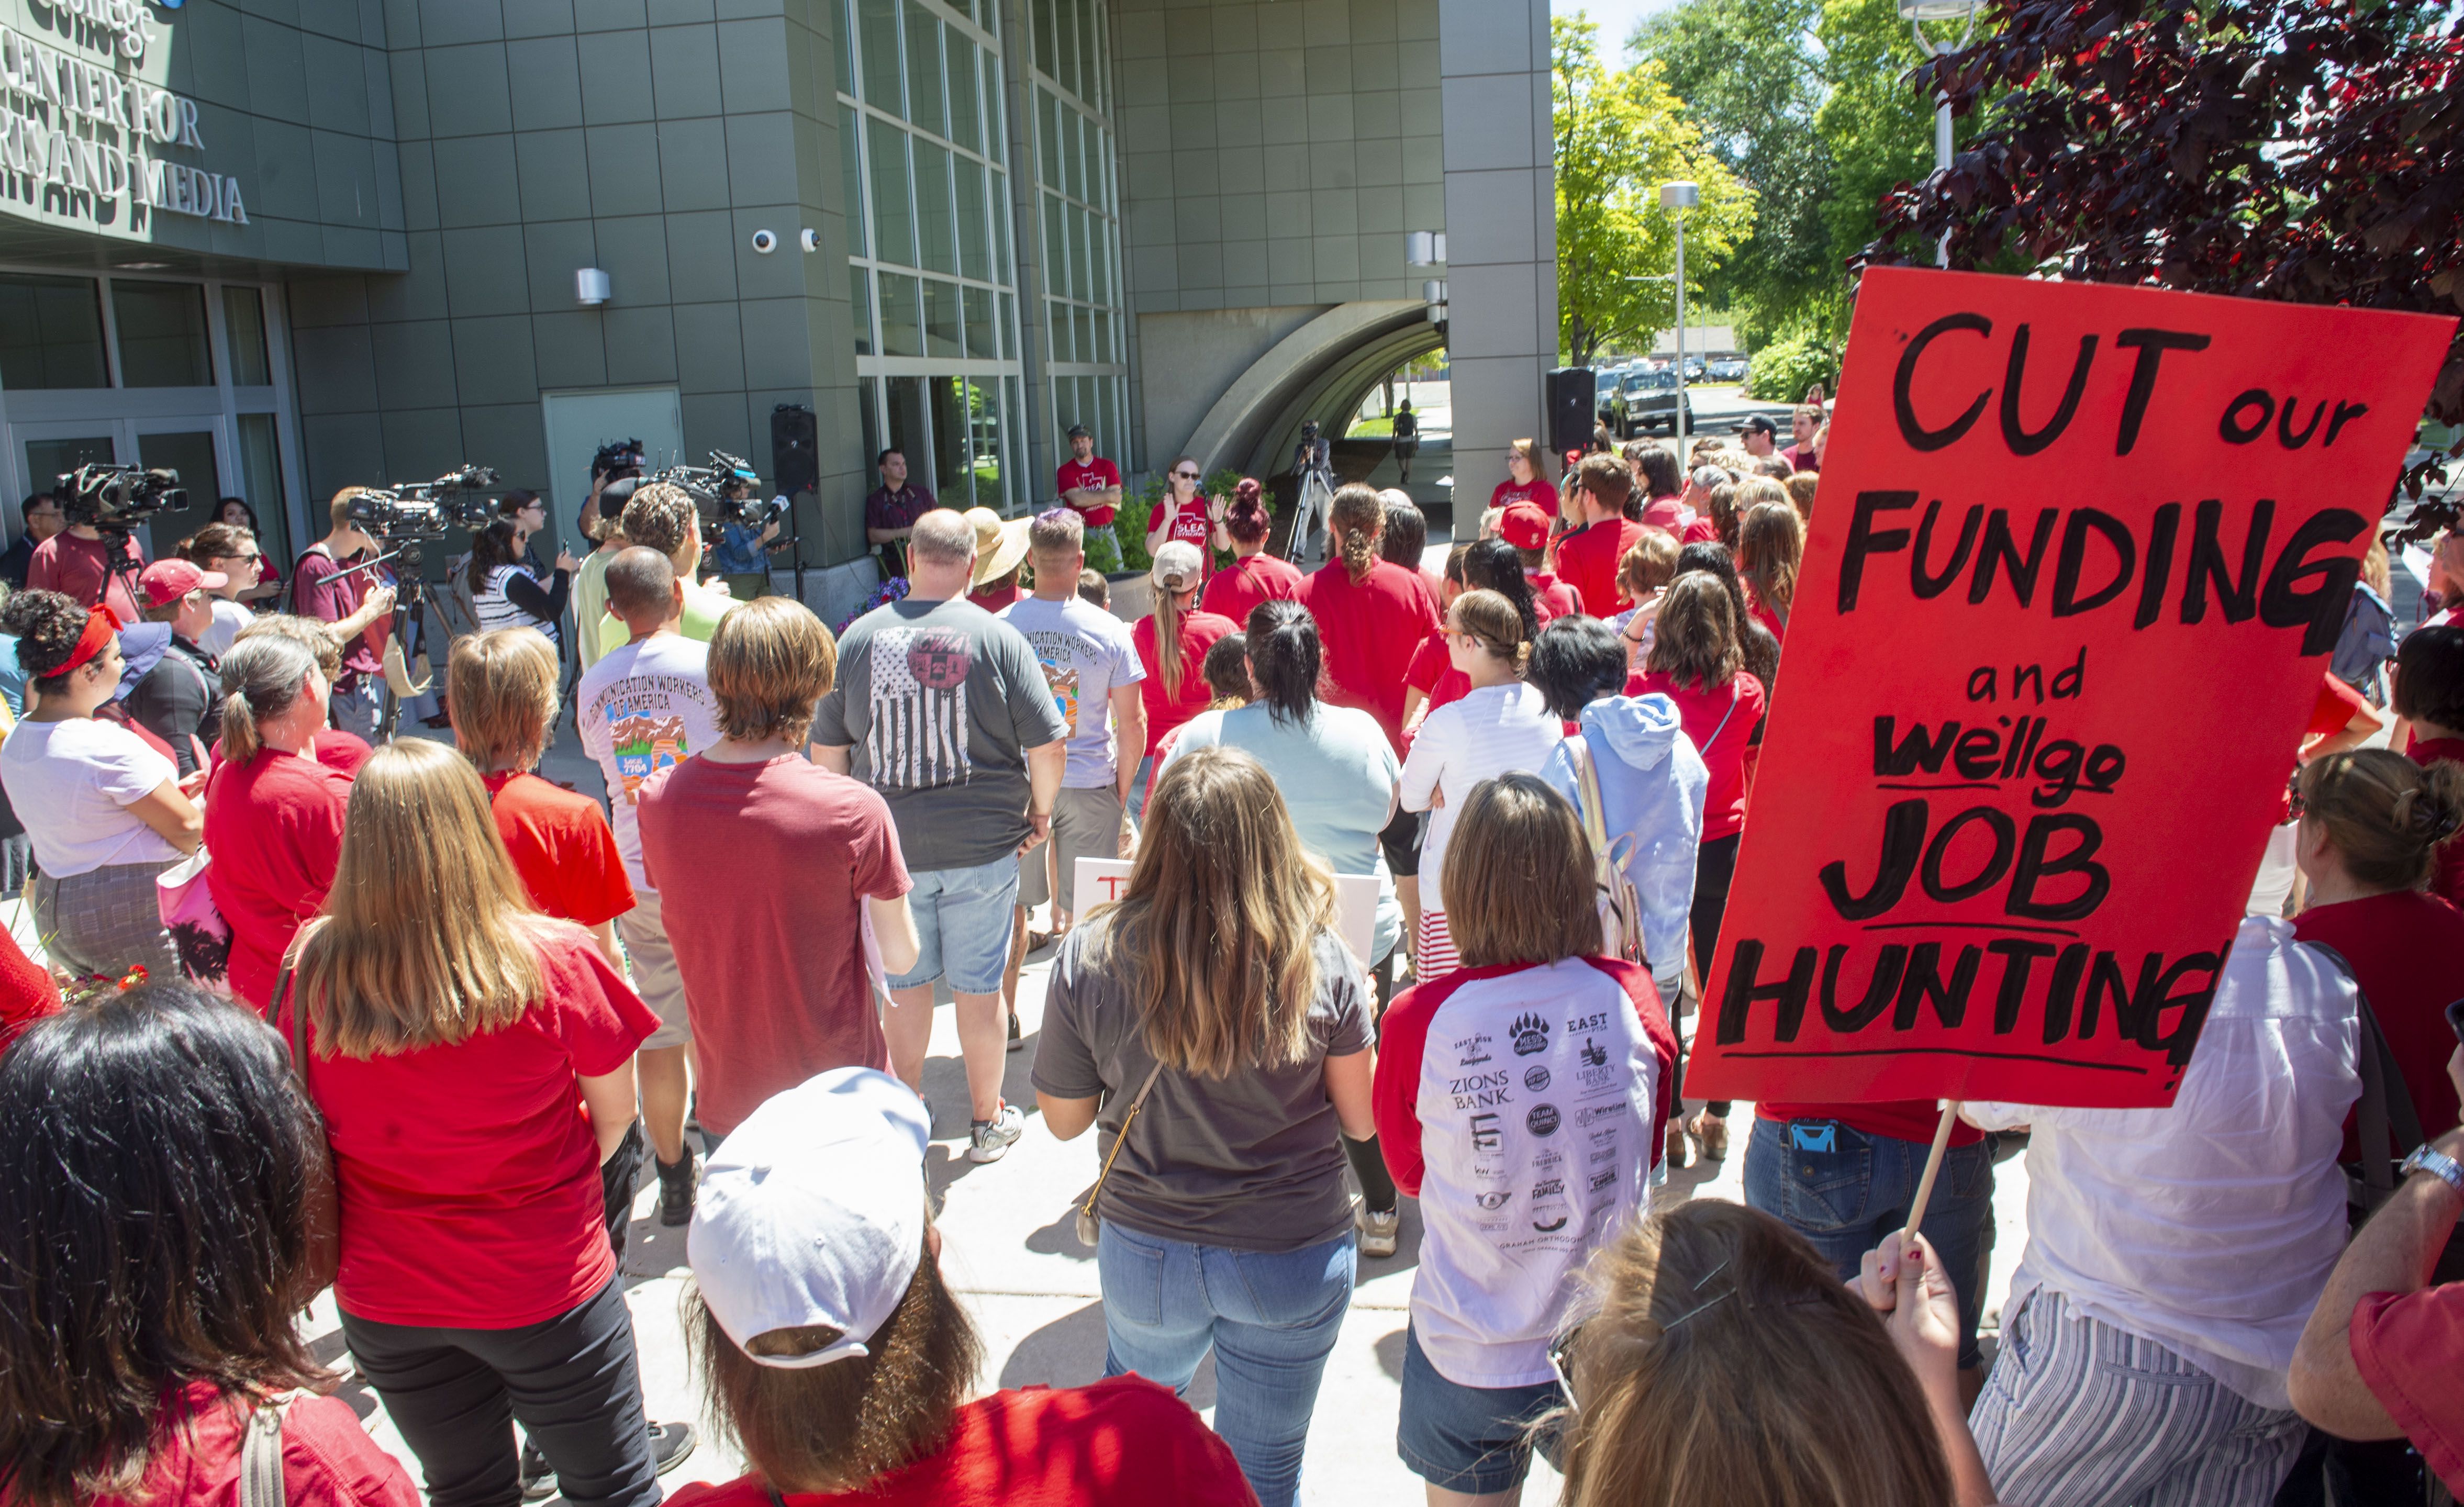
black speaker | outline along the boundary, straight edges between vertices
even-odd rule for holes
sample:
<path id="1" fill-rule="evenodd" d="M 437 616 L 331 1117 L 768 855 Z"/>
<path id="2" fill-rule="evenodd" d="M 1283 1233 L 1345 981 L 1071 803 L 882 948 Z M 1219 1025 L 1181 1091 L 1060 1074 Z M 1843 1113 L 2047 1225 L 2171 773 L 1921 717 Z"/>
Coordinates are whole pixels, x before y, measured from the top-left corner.
<path id="1" fill-rule="evenodd" d="M 1595 373 L 1590 368 L 1558 368 L 1548 373 L 1548 447 L 1554 455 L 1589 448 L 1597 425 Z"/>
<path id="2" fill-rule="evenodd" d="M 771 422 L 773 484 L 778 493 L 789 496 L 816 489 L 819 475 L 816 417 L 810 409 L 802 405 L 781 404 L 775 407 Z"/>

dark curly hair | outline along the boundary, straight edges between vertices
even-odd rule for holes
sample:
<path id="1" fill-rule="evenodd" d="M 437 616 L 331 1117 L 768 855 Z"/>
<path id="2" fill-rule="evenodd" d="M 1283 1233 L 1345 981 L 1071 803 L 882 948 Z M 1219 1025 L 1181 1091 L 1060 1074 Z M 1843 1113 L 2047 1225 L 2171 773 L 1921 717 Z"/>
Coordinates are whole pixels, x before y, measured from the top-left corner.
<path id="1" fill-rule="evenodd" d="M 61 593 L 32 588 L 12 594 L 0 611 L 0 629 L 18 638 L 18 659 L 29 679 L 47 693 L 63 689 L 62 669 L 84 633 L 91 610 Z"/>

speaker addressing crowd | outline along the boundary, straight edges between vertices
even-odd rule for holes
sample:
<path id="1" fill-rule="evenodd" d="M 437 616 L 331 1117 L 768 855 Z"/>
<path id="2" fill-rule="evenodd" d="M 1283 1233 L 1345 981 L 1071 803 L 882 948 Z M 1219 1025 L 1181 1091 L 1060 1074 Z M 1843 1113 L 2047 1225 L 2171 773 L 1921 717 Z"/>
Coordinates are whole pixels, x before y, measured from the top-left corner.
<path id="1" fill-rule="evenodd" d="M 620 1266 L 638 1172 L 685 1243 L 693 1377 L 747 1474 L 678 1493 L 685 1505 L 1293 1503 L 1357 1279 L 1419 1215 L 1394 1448 L 1432 1504 L 1516 1501 L 1535 1452 L 1558 1466 L 1569 1503 L 2052 1505 L 2421 1499 L 2432 1477 L 2464 1486 L 2455 1222 L 2464 1210 L 2464 633 L 2443 573 L 2418 626 L 2340 658 L 2299 739 L 2263 761 L 2292 772 L 2246 917 L 2217 960 L 2166 1108 L 1886 1096 L 1819 1076 L 1751 1104 L 1740 1205 L 1668 1195 L 1672 1170 L 1729 1157 L 1728 1103 L 1684 1100 L 1689 1064 L 1719 1085 L 1739 1022 L 1705 994 L 1776 801 L 1765 757 L 1782 646 L 1838 631 L 1811 510 L 1834 415 L 1809 403 L 1791 426 L 1583 456 L 1558 483 L 1537 445 L 1518 441 L 1480 528 L 1431 572 L 1419 508 L 1355 481 L 1332 491 L 1322 567 L 1275 559 L 1262 485 L 1201 500 L 1185 458 L 1135 624 L 1104 609 L 1118 474 L 1081 432 L 1053 506 L 1023 521 L 938 507 L 888 451 L 869 542 L 899 554 L 909 588 L 834 634 L 800 601 L 705 588 L 694 498 L 619 464 L 593 477 L 593 554 L 539 562 L 527 493 L 486 527 L 467 572 L 481 629 L 453 643 L 444 676 L 452 740 L 367 743 L 391 599 L 343 493 L 298 570 L 297 616 L 251 614 L 254 535 L 218 521 L 140 575 L 132 627 L 103 602 L 35 588 L 2 608 L 0 786 L 25 833 L 37 942 L 65 983 L 0 950 L 0 1504 L 266 1507 L 254 1479 L 315 1507 L 657 1502 L 694 1431 L 649 1416 Z M 1092 1245 L 1106 1340 L 1100 1381 L 979 1393 L 984 1334 L 944 1272 L 922 1084 L 938 985 L 953 992 L 972 1163 L 1001 1161 L 1029 1129 L 1002 1090 L 1023 958 L 1054 941 L 1031 1065 L 1037 1114 L 1060 1142 L 1096 1132 L 1071 1221 Z M 1944 958 L 1857 985 L 1834 958 L 1797 1008 L 1831 1030 L 1942 1011 Z M 419 1482 L 343 1409 L 297 1317 L 329 1284 L 354 1370 L 402 1434 Z M 2025 1132 L 2029 1226 L 1988 1357 L 1995 1162 Z M 570 709 L 605 803 L 547 777 L 565 641 L 583 651 Z M 2126 1038 L 2176 1000 L 2116 968 L 2068 986 Z M 1876 556 L 1899 551 L 1864 494 L 1824 504 Z M 1966 859 L 1941 843 L 1903 856 L 1919 888 L 1948 893 Z M 1079 911 L 1077 868 L 1124 858 L 1116 896 Z M 1023 554 L 998 614 L 968 600 Z M 1211 1355 L 1214 1426 L 1182 1399 Z M 1852 471 L 1871 454 L 1848 424 L 1831 459 Z M 1748 977 L 1750 1022 L 1791 986 Z M 1792 668 L 1790 698 L 1818 698 L 1825 671 Z"/>

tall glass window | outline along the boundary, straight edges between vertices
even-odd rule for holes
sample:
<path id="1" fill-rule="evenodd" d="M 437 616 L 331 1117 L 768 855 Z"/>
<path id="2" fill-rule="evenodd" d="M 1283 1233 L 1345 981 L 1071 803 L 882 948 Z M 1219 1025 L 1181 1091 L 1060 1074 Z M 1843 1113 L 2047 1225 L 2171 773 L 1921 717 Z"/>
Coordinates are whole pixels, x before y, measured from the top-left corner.
<path id="1" fill-rule="evenodd" d="M 1034 100 L 1030 111 L 1038 211 L 1034 232 L 1041 235 L 1045 286 L 1041 321 L 1047 339 L 1052 402 L 1047 411 L 1056 453 L 1066 451 L 1065 429 L 1082 423 L 1094 431 L 1099 450 L 1128 470 L 1134 467 L 1124 424 L 1127 411 L 1126 308 L 1120 276 L 1121 236 L 1115 144 L 1111 123 L 1109 28 L 1105 0 L 1029 0 Z"/>
<path id="2" fill-rule="evenodd" d="M 1020 484 L 1018 303 L 1005 229 L 1011 195 L 1000 142 L 1003 118 L 999 7 L 988 0 L 840 0 L 847 7 L 837 61 L 850 232 L 850 281 L 860 400 L 869 450 L 891 443 L 905 450 L 913 475 L 945 502 L 1016 511 L 1031 498 Z"/>

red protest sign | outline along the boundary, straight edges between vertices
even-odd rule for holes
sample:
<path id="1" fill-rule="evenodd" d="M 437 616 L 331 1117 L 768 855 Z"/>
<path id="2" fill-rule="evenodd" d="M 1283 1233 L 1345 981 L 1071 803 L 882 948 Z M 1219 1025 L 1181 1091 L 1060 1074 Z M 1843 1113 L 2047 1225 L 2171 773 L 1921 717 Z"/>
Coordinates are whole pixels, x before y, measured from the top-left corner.
<path id="1" fill-rule="evenodd" d="M 1686 1088 L 1697 1097 L 1844 1102 L 1947 1097 L 2111 1107 L 2168 1104 L 2205 1016 L 2360 568 L 2454 323 L 2426 317 L 1904 269 L 1864 274 L 1783 664 Z"/>

